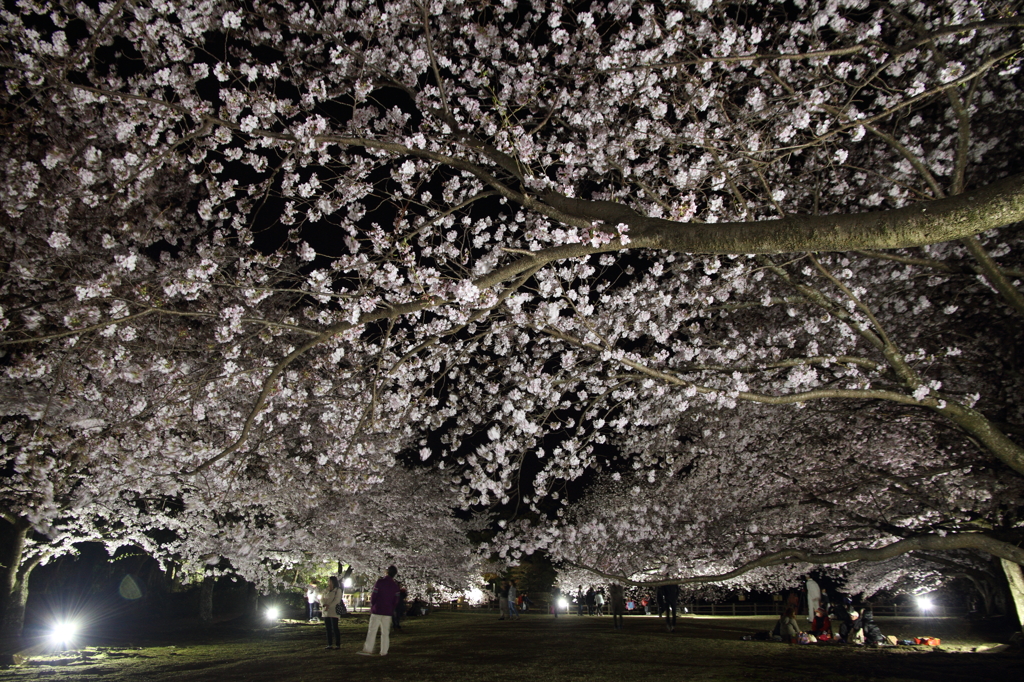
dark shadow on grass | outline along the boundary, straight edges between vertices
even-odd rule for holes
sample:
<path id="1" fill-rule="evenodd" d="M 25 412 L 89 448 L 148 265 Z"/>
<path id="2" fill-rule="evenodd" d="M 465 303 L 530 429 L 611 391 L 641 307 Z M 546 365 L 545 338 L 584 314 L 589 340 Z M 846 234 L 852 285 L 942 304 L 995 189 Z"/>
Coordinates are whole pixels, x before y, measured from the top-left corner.
<path id="1" fill-rule="evenodd" d="M 112 682 L 165 681 L 230 682 L 284 680 L 323 682 L 353 679 L 429 682 L 488 681 L 507 676 L 535 681 L 637 682 L 651 680 L 777 680 L 785 682 L 891 680 L 916 680 L 940 682 L 971 682 L 1018 679 L 1022 661 L 1019 653 L 999 654 L 948 653 L 901 648 L 872 650 L 837 646 L 802 646 L 740 640 L 742 634 L 771 627 L 771 619 L 680 618 L 675 632 L 666 632 L 663 622 L 653 617 L 627 617 L 624 631 L 615 631 L 608 617 L 528 615 L 516 622 L 498 621 L 492 613 L 439 613 L 405 622 L 403 632 L 393 634 L 389 657 L 356 656 L 365 638 L 366 622 L 342 620 L 340 650 L 324 651 L 324 626 L 292 622 L 271 628 L 234 626 L 196 630 L 125 633 L 134 641 L 148 644 L 138 655 L 102 655 L 94 649 L 81 661 L 48 666 L 45 660 L 0 672 L 0 680 L 50 679 L 71 682 L 100 679 Z"/>

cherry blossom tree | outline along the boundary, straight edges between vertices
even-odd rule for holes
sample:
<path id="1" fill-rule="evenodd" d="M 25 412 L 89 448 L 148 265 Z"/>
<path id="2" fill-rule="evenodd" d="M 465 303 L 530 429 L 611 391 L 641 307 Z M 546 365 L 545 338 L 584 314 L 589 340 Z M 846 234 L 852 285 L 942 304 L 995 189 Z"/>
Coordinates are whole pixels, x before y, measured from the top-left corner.
<path id="1" fill-rule="evenodd" d="M 327 2 L 60 3 L 23 1 L 4 11 L 3 261 L 4 437 L 14 524 L 36 528 L 101 499 L 174 500 L 181 510 L 153 517 L 181 532 L 183 554 L 194 562 L 214 554 L 255 569 L 275 547 L 290 553 L 310 544 L 302 529 L 319 519 L 303 496 L 313 489 L 374 496 L 383 511 L 406 489 L 404 467 L 430 468 L 453 487 L 440 505 L 536 504 L 619 453 L 644 477 L 668 467 L 693 438 L 740 440 L 745 426 L 728 413 L 746 402 L 777 406 L 839 401 L 854 412 L 878 401 L 922 420 L 921 444 L 962 434 L 956 461 L 1002 473 L 968 477 L 971 503 L 1024 473 L 1016 337 L 1023 306 L 1017 221 L 1024 219 L 1024 182 L 1020 167 L 1020 3 L 833 0 L 796 3 L 593 3 Z M 876 527 L 862 547 L 804 543 L 801 556 L 879 551 L 892 530 Z M 48 467 L 74 473 L 65 491 L 23 490 L 19 481 L 46 481 Z M 708 567 L 727 572 L 756 554 L 724 545 Z M 994 554 L 1021 561 L 989 533 L 946 533 L 958 542 L 994 542 Z M 772 467 L 774 487 L 750 496 L 762 502 L 791 491 Z M 397 537 L 379 512 L 365 526 Z M 672 570 L 699 570 L 682 550 Z M 323 552 L 337 557 L 348 527 Z M 765 448 L 758 457 L 770 468 L 779 452 Z M 931 516 L 907 526 L 932 533 Z"/>
<path id="2" fill-rule="evenodd" d="M 922 430 L 916 420 L 886 418 L 865 407 L 860 411 L 822 411 L 811 407 L 786 413 L 758 414 L 763 408 L 742 405 L 702 434 L 695 434 L 664 457 L 660 468 L 643 471 L 624 461 L 610 467 L 582 502 L 569 506 L 554 522 L 514 524 L 496 545 L 512 546 L 512 561 L 518 553 L 545 549 L 554 559 L 609 579 L 650 586 L 679 581 L 690 586 L 727 581 L 730 588 L 777 588 L 808 570 L 808 564 L 834 568 L 853 561 L 882 562 L 882 568 L 856 569 L 847 575 L 851 591 L 871 594 L 924 574 L 976 572 L 986 553 L 1018 560 L 1020 479 L 1005 480 L 974 448 L 964 446 L 955 432 L 942 428 Z"/>

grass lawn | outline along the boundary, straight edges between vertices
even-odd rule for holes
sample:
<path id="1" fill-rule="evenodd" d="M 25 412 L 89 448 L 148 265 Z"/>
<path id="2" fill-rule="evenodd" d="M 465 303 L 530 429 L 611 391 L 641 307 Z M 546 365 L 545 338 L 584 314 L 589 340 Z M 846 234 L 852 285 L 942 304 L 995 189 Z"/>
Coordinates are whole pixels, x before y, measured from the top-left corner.
<path id="1" fill-rule="evenodd" d="M 882 632 L 903 638 L 918 635 L 941 636 L 944 646 L 871 649 L 833 645 L 804 646 L 741 640 L 742 635 L 771 628 L 774 617 L 680 617 L 674 634 L 666 631 L 657 617 L 628 616 L 623 631 L 614 631 L 610 617 L 527 615 L 517 622 L 498 621 L 494 612 L 440 613 L 406 621 L 403 632 L 393 634 L 388 657 L 356 655 L 366 634 L 366 615 L 341 620 L 342 649 L 324 651 L 324 626 L 288 621 L 269 629 L 226 624 L 208 629 L 168 629 L 157 634 L 123 633 L 78 650 L 56 654 L 39 651 L 23 663 L 0 671 L 0 681 L 39 680 L 133 682 L 144 680 L 206 680 L 219 682 L 288 680 L 318 682 L 349 680 L 440 682 L 511 679 L 626 682 L 654 680 L 762 680 L 831 682 L 877 680 L 994 681 L 1023 679 L 1024 657 L 1018 649 L 983 653 L 972 651 L 986 643 L 969 635 L 964 622 L 954 619 L 878 619 Z"/>

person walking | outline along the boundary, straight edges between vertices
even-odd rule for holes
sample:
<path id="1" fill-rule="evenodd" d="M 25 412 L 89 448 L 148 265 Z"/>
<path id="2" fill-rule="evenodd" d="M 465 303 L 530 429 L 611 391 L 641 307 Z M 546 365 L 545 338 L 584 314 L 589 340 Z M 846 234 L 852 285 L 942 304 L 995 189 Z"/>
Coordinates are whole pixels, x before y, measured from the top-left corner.
<path id="1" fill-rule="evenodd" d="M 604 615 L 603 611 L 604 607 L 605 599 L 603 591 L 603 587 L 601 590 L 596 591 L 594 599 L 595 603 L 595 615 L 600 616 Z"/>
<path id="2" fill-rule="evenodd" d="M 393 564 L 388 568 L 385 576 L 377 580 L 371 592 L 371 612 L 367 635 L 362 651 L 356 652 L 362 655 L 373 655 L 378 629 L 380 632 L 380 656 L 388 656 L 390 641 L 390 630 L 392 618 L 398 600 L 400 585 L 394 580 L 398 570 Z"/>
<path id="3" fill-rule="evenodd" d="M 340 648 L 340 640 L 339 619 L 336 608 L 342 597 L 337 577 L 332 575 L 329 580 L 329 591 L 321 598 L 321 612 L 323 621 L 325 624 L 327 635 L 327 645 L 324 649 L 336 649 Z"/>

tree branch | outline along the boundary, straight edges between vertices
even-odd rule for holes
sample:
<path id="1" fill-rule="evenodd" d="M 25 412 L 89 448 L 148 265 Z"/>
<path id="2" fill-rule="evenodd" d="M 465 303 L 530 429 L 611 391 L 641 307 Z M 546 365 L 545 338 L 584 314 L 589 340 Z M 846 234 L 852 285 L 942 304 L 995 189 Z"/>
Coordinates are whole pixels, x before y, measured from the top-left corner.
<path id="1" fill-rule="evenodd" d="M 735 569 L 720 574 L 650 581 L 634 581 L 625 576 L 605 572 L 580 564 L 574 564 L 606 579 L 620 581 L 624 584 L 642 587 L 726 582 L 756 569 L 791 563 L 805 563 L 817 565 L 843 564 L 858 561 L 883 561 L 915 551 L 946 551 L 960 549 L 972 549 L 981 551 L 1017 564 L 1024 564 L 1024 549 L 1015 545 L 995 539 L 980 533 L 962 533 L 945 535 L 931 534 L 904 539 L 882 547 L 874 548 L 859 547 L 835 552 L 817 554 L 799 550 L 783 550 L 762 556 Z"/>

